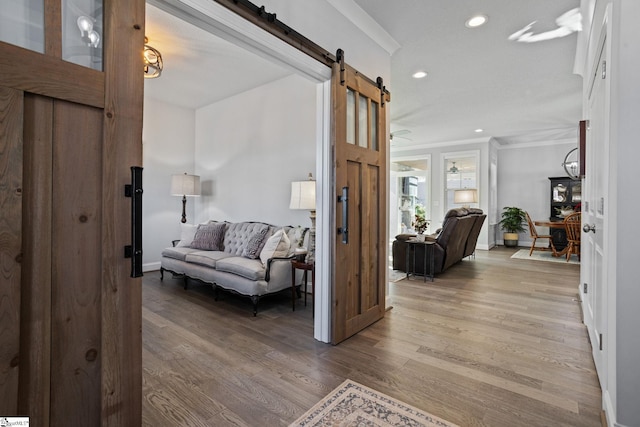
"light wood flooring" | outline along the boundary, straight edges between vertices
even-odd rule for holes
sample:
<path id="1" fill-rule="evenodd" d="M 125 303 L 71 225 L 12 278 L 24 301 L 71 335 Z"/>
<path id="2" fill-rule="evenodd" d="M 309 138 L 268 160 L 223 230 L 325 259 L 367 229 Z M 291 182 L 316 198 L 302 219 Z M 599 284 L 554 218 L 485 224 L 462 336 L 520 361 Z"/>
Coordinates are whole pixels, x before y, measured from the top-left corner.
<path id="1" fill-rule="evenodd" d="M 167 275 L 162 283 L 157 272 L 146 273 L 143 279 L 143 424 L 150 426 L 287 426 L 348 377 L 461 426 L 600 426 L 601 394 L 578 301 L 579 265 L 510 259 L 514 250 L 500 247 L 489 251 L 478 251 L 476 259 L 466 259 L 425 284 L 420 277 L 389 284 L 393 307 L 382 320 L 336 347 L 313 340 L 311 308 L 298 299 L 296 311 L 292 313 L 290 295 L 286 293 L 262 300 L 257 318 L 252 317 L 250 300 L 223 293 L 217 302 L 210 287 L 194 284 L 185 292 L 182 281 Z"/>

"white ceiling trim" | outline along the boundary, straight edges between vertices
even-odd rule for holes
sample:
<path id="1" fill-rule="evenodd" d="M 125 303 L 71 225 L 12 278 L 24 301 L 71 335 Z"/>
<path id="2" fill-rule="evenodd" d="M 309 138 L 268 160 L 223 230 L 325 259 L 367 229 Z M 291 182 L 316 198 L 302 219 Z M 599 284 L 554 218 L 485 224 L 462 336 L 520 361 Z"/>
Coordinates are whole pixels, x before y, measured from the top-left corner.
<path id="1" fill-rule="evenodd" d="M 402 46 L 392 37 L 392 36 L 358 5 L 352 0 L 328 0 L 326 1 L 348 19 L 376 43 L 391 55 Z"/>
<path id="2" fill-rule="evenodd" d="M 218 3 L 208 0 L 146 0 L 151 4 L 221 38 L 246 49 L 268 60 L 276 62 L 280 65 L 291 70 L 316 82 L 323 82 L 331 79 L 331 69 L 318 61 L 241 17 Z"/>
<path id="3" fill-rule="evenodd" d="M 397 152 L 418 150 L 425 149 L 431 149 L 439 147 L 446 147 L 460 145 L 464 145 L 482 143 L 487 143 L 492 137 L 483 137 L 481 138 L 476 138 L 472 139 L 455 141 L 436 143 L 416 144 L 412 145 L 400 146 L 391 146 L 391 153 Z"/>
<path id="4" fill-rule="evenodd" d="M 577 141 L 575 138 L 573 139 L 558 140 L 539 142 L 532 142 L 522 143 L 503 145 L 498 144 L 496 148 L 499 150 L 518 149 L 529 148 L 559 145 L 572 145 L 577 146 Z"/>

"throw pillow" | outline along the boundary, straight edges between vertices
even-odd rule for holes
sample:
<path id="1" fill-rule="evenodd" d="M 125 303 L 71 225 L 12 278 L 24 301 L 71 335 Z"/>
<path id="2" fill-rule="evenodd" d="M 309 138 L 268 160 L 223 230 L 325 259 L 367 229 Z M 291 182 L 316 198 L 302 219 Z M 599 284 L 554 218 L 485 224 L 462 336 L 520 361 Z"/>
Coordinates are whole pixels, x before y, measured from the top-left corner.
<path id="1" fill-rule="evenodd" d="M 290 246 L 290 242 L 288 237 L 284 230 L 280 229 L 273 234 L 266 242 L 260 254 L 260 258 L 262 263 L 266 265 L 268 259 L 276 257 L 286 257 L 288 254 Z"/>
<path id="2" fill-rule="evenodd" d="M 191 248 L 206 250 L 221 251 L 223 250 L 223 240 L 226 227 L 226 223 L 210 223 L 208 224 L 203 224 L 199 225 L 196 232 L 193 240 L 191 244 Z"/>
<path id="3" fill-rule="evenodd" d="M 189 247 L 193 240 L 198 227 L 197 225 L 193 224 L 181 224 L 181 235 L 180 240 L 176 246 L 179 247 Z"/>
<path id="4" fill-rule="evenodd" d="M 261 251 L 265 241 L 265 238 L 269 229 L 267 226 L 257 231 L 252 234 L 247 241 L 243 249 L 242 256 L 247 258 L 254 259 L 259 258 Z"/>
<path id="5" fill-rule="evenodd" d="M 308 229 L 300 226 L 297 226 L 290 229 L 287 234 L 290 242 L 290 246 L 289 255 L 293 254 L 296 248 L 302 248 L 305 236 Z"/>

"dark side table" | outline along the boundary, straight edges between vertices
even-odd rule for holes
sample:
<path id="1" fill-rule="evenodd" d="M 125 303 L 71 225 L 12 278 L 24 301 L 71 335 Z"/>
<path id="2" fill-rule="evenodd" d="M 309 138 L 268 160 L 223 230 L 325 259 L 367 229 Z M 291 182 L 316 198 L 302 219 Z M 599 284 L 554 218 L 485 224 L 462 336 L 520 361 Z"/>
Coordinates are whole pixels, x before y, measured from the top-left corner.
<path id="1" fill-rule="evenodd" d="M 315 264 L 297 260 L 292 258 L 291 262 L 292 268 L 292 308 L 295 312 L 296 288 L 296 273 L 295 275 L 297 269 L 304 271 L 303 276 L 305 286 L 304 299 L 305 308 L 307 304 L 307 296 L 306 287 L 308 275 L 307 275 L 310 270 L 311 272 L 312 298 L 315 292 L 314 288 L 315 286 Z"/>
<path id="2" fill-rule="evenodd" d="M 407 280 L 411 274 L 416 275 L 416 249 L 419 245 L 423 247 L 423 273 L 424 281 L 426 282 L 427 272 L 429 272 L 428 276 L 433 283 L 434 279 L 434 248 L 435 242 L 431 241 L 420 241 L 413 239 L 406 240 L 407 246 L 406 256 Z M 414 261 L 410 264 L 410 260 Z"/>

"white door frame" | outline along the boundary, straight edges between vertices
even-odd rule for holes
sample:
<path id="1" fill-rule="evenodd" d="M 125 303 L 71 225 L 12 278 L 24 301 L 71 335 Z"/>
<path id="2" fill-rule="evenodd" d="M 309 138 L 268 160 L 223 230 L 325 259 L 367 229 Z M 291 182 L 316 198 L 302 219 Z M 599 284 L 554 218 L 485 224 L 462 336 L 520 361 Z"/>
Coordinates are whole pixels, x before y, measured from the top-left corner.
<path id="1" fill-rule="evenodd" d="M 221 5 L 209 0 L 147 0 L 148 3 L 266 59 L 291 70 L 295 73 L 317 83 L 316 170 L 317 187 L 316 260 L 316 278 L 314 300 L 314 338 L 323 342 L 330 342 L 331 324 L 331 286 L 330 282 L 331 244 L 333 236 L 330 232 L 331 228 L 331 180 L 333 172 L 330 132 L 331 106 L 330 88 L 331 72 L 330 68 L 276 37 Z"/>

